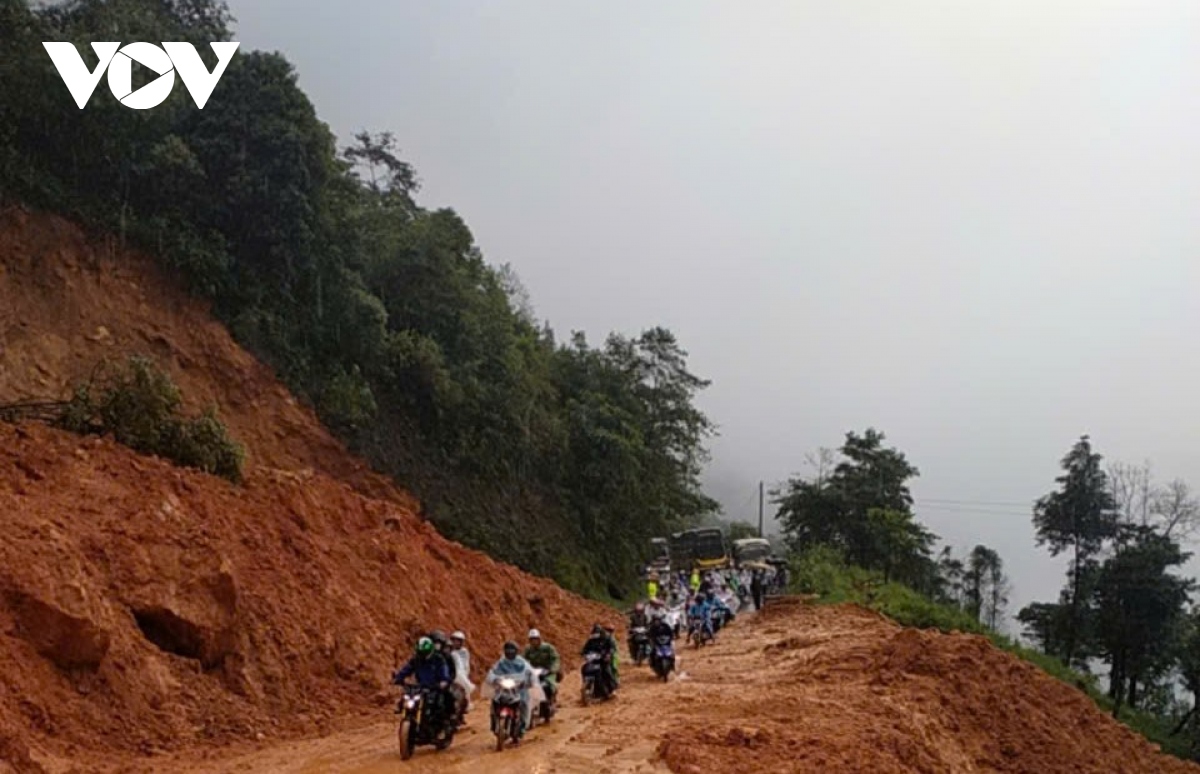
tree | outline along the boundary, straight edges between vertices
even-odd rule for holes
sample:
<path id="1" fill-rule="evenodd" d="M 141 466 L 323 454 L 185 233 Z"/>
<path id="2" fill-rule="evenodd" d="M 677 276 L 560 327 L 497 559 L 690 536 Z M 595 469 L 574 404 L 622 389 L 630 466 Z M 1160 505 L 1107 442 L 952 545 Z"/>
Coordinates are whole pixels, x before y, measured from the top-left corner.
<path id="1" fill-rule="evenodd" d="M 730 542 L 741 539 L 759 537 L 757 526 L 741 521 L 735 521 L 728 524 L 728 539 Z"/>
<path id="2" fill-rule="evenodd" d="M 809 459 L 818 472 L 813 478 L 791 477 L 781 489 L 772 491 L 772 501 L 779 506 L 777 515 L 789 545 L 796 551 L 824 544 L 843 552 L 849 561 L 862 567 L 882 572 L 885 577 L 907 581 L 927 592 L 932 592 L 937 574 L 936 565 L 931 556 L 935 536 L 916 521 L 911 508 L 913 501 L 906 482 L 920 473 L 897 449 L 883 446 L 885 436 L 872 428 L 861 434 L 848 432 L 836 463 L 828 452 Z"/>
<path id="3" fill-rule="evenodd" d="M 1181 620 L 1178 631 L 1179 640 L 1178 659 L 1180 677 L 1183 685 L 1192 697 L 1192 705 L 1173 730 L 1171 736 L 1179 734 L 1189 723 L 1193 722 L 1200 707 L 1200 606 L 1193 606 Z"/>
<path id="4" fill-rule="evenodd" d="M 991 554 L 986 577 L 988 588 L 988 594 L 985 600 L 984 611 L 986 623 L 993 630 L 998 630 L 1003 620 L 1008 603 L 1011 590 L 1011 585 L 1003 569 L 1003 563 L 1000 557 L 994 550 Z"/>
<path id="5" fill-rule="evenodd" d="M 1106 541 L 1115 535 L 1117 523 L 1116 504 L 1112 496 L 1104 470 L 1100 466 L 1102 456 L 1092 451 L 1089 437 L 1084 434 L 1062 461 L 1063 474 L 1056 479 L 1061 488 L 1039 499 L 1034 507 L 1033 520 L 1039 545 L 1049 545 L 1052 557 L 1070 549 L 1073 554 L 1069 578 L 1070 592 L 1068 602 L 1070 613 L 1061 655 L 1071 664 L 1077 654 L 1083 625 L 1083 575 L 1087 561 L 1099 552 Z"/>
<path id="6" fill-rule="evenodd" d="M 1193 535 L 1200 524 L 1200 503 L 1193 494 L 1188 484 L 1180 479 L 1174 479 L 1164 484 L 1157 483 L 1153 478 L 1152 469 L 1148 462 L 1135 465 L 1116 461 L 1108 467 L 1107 474 L 1115 506 L 1122 524 L 1151 528 L 1163 536 L 1185 539 Z"/>
<path id="7" fill-rule="evenodd" d="M 1048 654 L 1062 653 L 1065 636 L 1065 630 L 1068 624 L 1069 609 L 1063 604 L 1034 602 L 1020 610 L 1016 618 L 1023 627 L 1023 636 L 1042 652 Z"/>
<path id="8" fill-rule="evenodd" d="M 955 558 L 951 546 L 944 546 L 938 560 L 938 574 L 942 581 L 942 600 L 954 605 L 961 607 L 965 605 L 966 586 L 966 569 L 962 560 Z"/>
<path id="9" fill-rule="evenodd" d="M 1102 656 L 1110 666 L 1110 693 L 1115 702 L 1114 717 L 1124 702 L 1138 707 L 1139 690 L 1153 677 L 1163 673 L 1170 665 L 1174 655 L 1171 649 L 1193 582 L 1169 573 L 1170 568 L 1182 565 L 1191 555 L 1181 551 L 1177 543 L 1146 526 L 1124 526 L 1119 533 L 1117 551 L 1101 565 L 1095 585 L 1097 627 L 1094 635 Z"/>

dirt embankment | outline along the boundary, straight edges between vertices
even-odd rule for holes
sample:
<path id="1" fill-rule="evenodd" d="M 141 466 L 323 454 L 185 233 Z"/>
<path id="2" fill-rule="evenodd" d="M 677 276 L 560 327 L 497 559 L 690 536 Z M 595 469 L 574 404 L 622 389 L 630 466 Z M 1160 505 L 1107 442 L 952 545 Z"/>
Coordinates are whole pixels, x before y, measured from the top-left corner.
<path id="1" fill-rule="evenodd" d="M 1200 774 L 1200 767 L 1169 756 L 1098 709 L 1089 697 L 977 636 L 909 630 L 870 612 L 851 606 L 819 608 L 793 601 L 777 606 L 753 626 L 741 657 L 734 652 L 716 653 L 688 686 L 680 722 L 665 734 L 658 752 L 677 774 L 732 770 L 747 772 L 871 772 L 875 774 L 956 774 L 964 772 L 1115 774 Z"/>
<path id="2" fill-rule="evenodd" d="M 324 733 L 357 714 L 373 712 L 388 671 L 406 654 L 415 633 L 433 627 L 466 629 L 480 661 L 533 624 L 570 640 L 610 611 L 441 537 L 417 517 L 415 499 L 347 452 L 267 369 L 238 347 L 202 306 L 165 279 L 147 259 L 89 242 L 77 228 L 61 219 L 12 209 L 0 213 L 0 403 L 61 398 L 103 358 L 147 354 L 166 367 L 194 409 L 215 404 L 234 435 L 248 447 L 247 479 L 244 487 L 138 455 L 108 440 L 76 437 L 38 425 L 0 425 L 0 721 L 0 768 L 90 771 L 102 761 L 247 740 Z"/>
<path id="3" fill-rule="evenodd" d="M 235 343 L 225 328 L 211 317 L 205 304 L 187 294 L 146 256 L 117 249 L 115 239 L 90 240 L 76 225 L 57 217 L 13 208 L 0 213 L 0 404 L 65 398 L 76 384 L 87 379 L 104 358 L 122 359 L 132 354 L 150 357 L 167 370 L 181 390 L 189 410 L 197 411 L 215 405 L 234 436 L 248 448 L 248 465 L 293 470 L 312 468 L 351 485 L 364 494 L 416 508 L 415 500 L 353 455 L 322 426 L 311 410 L 299 404 L 269 369 Z"/>

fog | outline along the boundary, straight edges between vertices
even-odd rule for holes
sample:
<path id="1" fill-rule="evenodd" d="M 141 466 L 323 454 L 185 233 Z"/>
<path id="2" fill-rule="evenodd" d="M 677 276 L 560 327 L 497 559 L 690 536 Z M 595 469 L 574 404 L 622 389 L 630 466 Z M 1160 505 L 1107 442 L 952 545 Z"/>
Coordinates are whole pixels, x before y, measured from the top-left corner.
<path id="1" fill-rule="evenodd" d="M 530 291 L 536 311 L 559 331 L 584 330 L 591 340 L 662 324 L 679 336 L 695 372 L 712 380 L 701 405 L 720 426 L 706 480 L 730 517 L 757 520 L 757 487 L 803 471 L 806 452 L 839 445 L 846 431 L 877 427 L 922 470 L 914 486 L 919 519 L 962 552 L 981 542 L 1000 551 L 1015 585 L 1011 609 L 1058 595 L 1063 567 L 1034 545 L 1029 504 L 1053 487 L 1059 460 L 1082 432 L 1107 459 L 1152 460 L 1160 477 L 1189 476 L 1199 485 L 1200 353 L 1192 341 L 1200 318 L 1197 214 L 1200 210 L 1200 3 L 1180 2 L 700 2 L 696 0 L 451 2 L 232 0 L 242 48 L 279 49 L 293 62 L 319 113 L 344 140 L 359 129 L 391 130 L 423 181 L 421 203 L 460 211 L 491 263 L 511 263 Z"/>

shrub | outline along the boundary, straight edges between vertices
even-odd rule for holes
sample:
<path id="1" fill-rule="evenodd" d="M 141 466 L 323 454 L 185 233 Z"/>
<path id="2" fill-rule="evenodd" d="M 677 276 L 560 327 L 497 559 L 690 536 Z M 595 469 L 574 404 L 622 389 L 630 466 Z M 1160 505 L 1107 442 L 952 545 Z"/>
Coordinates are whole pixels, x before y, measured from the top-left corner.
<path id="1" fill-rule="evenodd" d="M 111 434 L 116 441 L 141 453 L 160 456 L 182 466 L 193 467 L 235 482 L 240 482 L 245 450 L 230 436 L 212 408 L 199 417 L 187 418 L 181 415 L 182 397 L 180 391 L 167 374 L 145 358 L 131 357 L 124 365 L 114 368 L 105 362 L 90 381 L 77 387 L 58 422 L 64 429 L 83 434 Z"/>

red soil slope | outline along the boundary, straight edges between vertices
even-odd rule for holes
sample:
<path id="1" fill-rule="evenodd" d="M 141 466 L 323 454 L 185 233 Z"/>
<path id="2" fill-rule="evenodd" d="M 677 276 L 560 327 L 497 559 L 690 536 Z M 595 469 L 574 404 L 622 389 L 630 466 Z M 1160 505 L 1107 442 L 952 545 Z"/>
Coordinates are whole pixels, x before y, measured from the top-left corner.
<path id="1" fill-rule="evenodd" d="M 116 249 L 114 239 L 90 241 L 78 227 L 58 217 L 11 208 L 0 213 L 0 404 L 29 400 L 55 400 L 68 396 L 73 385 L 87 378 L 104 358 L 122 359 L 133 354 L 149 356 L 169 371 L 193 411 L 215 405 L 234 436 L 248 448 L 248 464 L 285 469 L 314 469 L 351 484 L 364 494 L 398 501 L 413 509 L 416 503 L 384 477 L 375 474 L 328 433 L 308 408 L 302 407 L 270 371 L 234 342 L 224 327 L 209 316 L 206 305 L 184 293 L 145 256 Z"/>
<path id="2" fill-rule="evenodd" d="M 871 772 L 875 774 L 956 774 L 963 772 L 1026 774 L 1073 772 L 1080 774 L 1198 774 L 1200 767 L 1162 754 L 1154 745 L 1102 712 L 1085 694 L 992 645 L 981 636 L 908 630 L 871 612 L 851 606 L 814 607 L 791 600 L 768 606 L 766 614 L 748 627 L 747 637 L 733 647 L 737 652 L 696 669 L 679 703 L 683 708 L 658 748 L 663 761 L 677 774 L 738 770 L 747 774 L 783 772 Z"/>
<path id="3" fill-rule="evenodd" d="M 36 425 L 0 425 L 0 773 L 8 762 L 18 771 L 124 755 L 322 731 L 355 712 L 375 712 L 386 675 L 407 652 L 416 633 L 434 626 L 466 629 L 479 663 L 497 654 L 501 642 L 536 624 L 564 642 L 578 640 L 596 618 L 612 617 L 612 612 L 441 537 L 414 515 L 416 501 L 348 452 L 197 304 L 161 276 L 147 259 L 91 244 L 77 228 L 60 219 L 12 209 L 0 214 L 0 403 L 61 397 L 102 358 L 145 353 L 166 366 L 194 409 L 214 403 L 235 436 L 248 446 L 247 482 L 242 487 L 133 453 L 107 440 L 81 438 Z"/>

